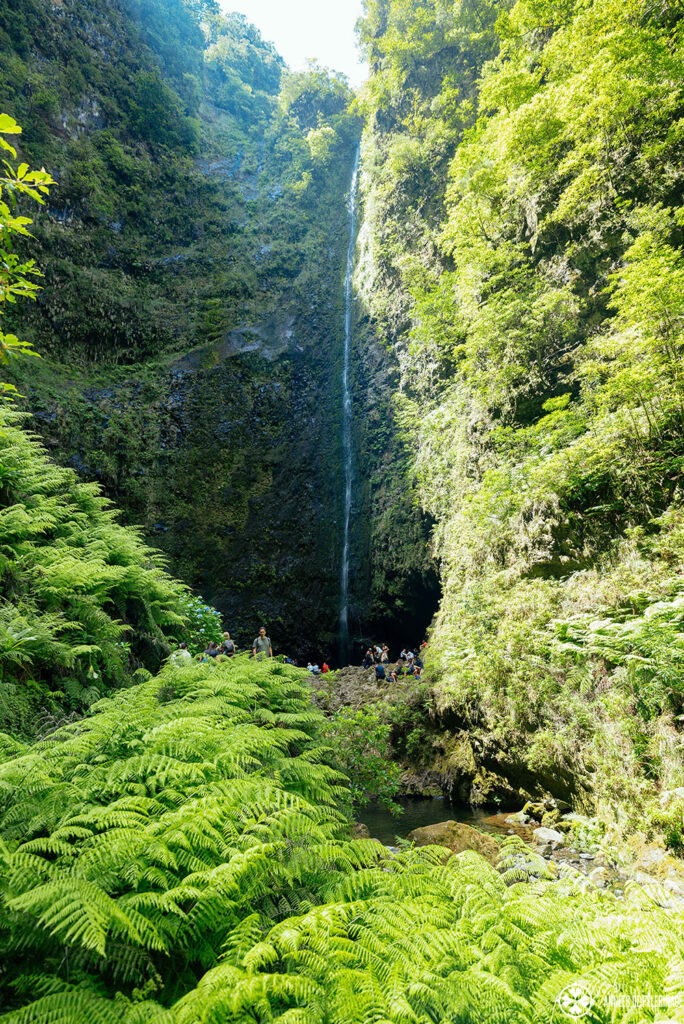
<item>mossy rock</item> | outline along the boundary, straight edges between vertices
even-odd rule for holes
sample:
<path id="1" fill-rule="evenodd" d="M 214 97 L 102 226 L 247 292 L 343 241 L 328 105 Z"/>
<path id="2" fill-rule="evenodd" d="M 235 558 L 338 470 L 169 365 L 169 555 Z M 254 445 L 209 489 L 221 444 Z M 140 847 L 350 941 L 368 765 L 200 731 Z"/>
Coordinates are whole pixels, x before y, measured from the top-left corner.
<path id="1" fill-rule="evenodd" d="M 470 850 L 475 851 L 491 864 L 496 864 L 500 848 L 496 839 L 466 824 L 449 820 L 444 822 L 418 828 L 410 832 L 408 838 L 418 846 L 436 845 L 445 847 L 455 854 Z"/>

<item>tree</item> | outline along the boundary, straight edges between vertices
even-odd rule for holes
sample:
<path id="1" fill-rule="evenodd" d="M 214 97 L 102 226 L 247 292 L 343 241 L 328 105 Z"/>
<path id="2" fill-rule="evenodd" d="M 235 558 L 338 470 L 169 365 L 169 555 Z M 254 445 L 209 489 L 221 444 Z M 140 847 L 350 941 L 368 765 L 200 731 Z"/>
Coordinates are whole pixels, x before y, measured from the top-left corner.
<path id="1" fill-rule="evenodd" d="M 29 236 L 28 226 L 32 223 L 31 218 L 17 214 L 18 198 L 26 196 L 42 204 L 53 180 L 45 170 L 31 171 L 26 163 L 20 163 L 16 168 L 7 159 L 3 159 L 0 177 L 0 316 L 4 313 L 5 303 L 14 303 L 18 296 L 34 298 L 39 288 L 35 279 L 42 276 L 33 259 L 25 260 L 9 250 L 14 236 Z M 21 340 L 12 333 L 5 333 L 0 328 L 0 359 L 4 362 L 20 354 L 32 353 L 31 343 Z M 2 135 L 20 135 L 21 129 L 9 115 L 0 113 L 0 150 L 7 154 L 15 161 L 18 153 Z M 0 383 L 0 394 L 6 398 L 17 390 L 9 383 Z"/>

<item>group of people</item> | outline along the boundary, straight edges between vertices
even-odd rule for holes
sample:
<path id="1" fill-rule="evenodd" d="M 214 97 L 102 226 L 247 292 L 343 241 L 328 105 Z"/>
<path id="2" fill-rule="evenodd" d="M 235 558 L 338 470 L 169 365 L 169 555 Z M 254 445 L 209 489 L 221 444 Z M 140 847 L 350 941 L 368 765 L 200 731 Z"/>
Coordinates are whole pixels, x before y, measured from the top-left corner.
<path id="1" fill-rule="evenodd" d="M 423 671 L 423 664 L 420 653 L 427 644 L 423 643 L 416 651 L 408 648 L 402 649 L 395 667 L 389 671 L 389 647 L 385 644 L 378 644 L 370 646 L 366 651 L 361 668 L 368 668 L 375 667 L 375 675 L 377 680 L 390 678 L 394 683 L 403 676 L 410 676 L 414 678 L 420 678 Z"/>
<path id="2" fill-rule="evenodd" d="M 238 651 L 236 643 L 231 637 L 229 631 L 224 631 L 222 642 L 210 641 L 200 657 L 200 661 L 205 662 L 222 656 L 232 658 Z M 272 643 L 266 632 L 266 628 L 262 625 L 252 644 L 251 655 L 259 660 L 273 657 Z M 193 659 L 186 642 L 181 642 L 172 656 L 174 663 L 179 664 L 188 659 Z"/>
<path id="3" fill-rule="evenodd" d="M 223 633 L 223 639 L 220 644 L 214 641 L 210 641 L 206 649 L 203 653 L 201 660 L 205 661 L 210 658 L 215 658 L 219 656 L 233 657 L 237 652 L 237 648 L 228 631 Z"/>
<path id="4" fill-rule="evenodd" d="M 377 644 L 367 648 L 362 664 L 362 668 L 368 668 L 377 663 L 383 664 L 387 664 L 389 660 L 389 648 L 387 644 Z"/>
<path id="5" fill-rule="evenodd" d="M 320 666 L 316 663 L 309 662 L 307 665 L 307 669 L 311 674 L 316 675 L 326 674 L 330 672 L 330 668 L 328 664 L 324 661 L 322 665 Z"/>
<path id="6" fill-rule="evenodd" d="M 388 645 L 384 643 L 379 643 L 368 646 L 362 662 L 362 668 L 366 669 L 374 666 L 376 679 L 390 679 L 395 682 L 404 675 L 418 678 L 422 675 L 423 665 L 420 655 L 426 644 L 422 644 L 415 650 L 403 648 L 393 669 L 389 667 L 390 653 Z M 224 631 L 222 642 L 210 641 L 200 656 L 200 661 L 206 662 L 219 657 L 233 658 L 238 651 L 237 645 L 228 632 Z M 260 660 L 273 657 L 272 643 L 263 625 L 252 643 L 251 652 L 253 658 Z M 175 665 L 192 658 L 187 643 L 181 642 L 171 658 Z M 316 663 L 308 662 L 307 669 L 312 675 L 327 675 L 330 671 L 330 666 L 324 661 L 320 666 Z M 296 661 L 286 657 L 285 663 L 297 665 Z"/>

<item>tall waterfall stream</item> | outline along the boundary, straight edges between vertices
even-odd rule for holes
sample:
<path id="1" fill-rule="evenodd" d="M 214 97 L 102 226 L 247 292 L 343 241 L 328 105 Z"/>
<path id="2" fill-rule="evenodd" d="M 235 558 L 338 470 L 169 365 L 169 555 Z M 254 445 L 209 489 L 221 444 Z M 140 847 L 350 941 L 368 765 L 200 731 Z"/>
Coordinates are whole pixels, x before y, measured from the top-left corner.
<path id="1" fill-rule="evenodd" d="M 340 664 L 348 663 L 350 642 L 349 627 L 349 599 L 350 533 L 353 484 L 352 423 L 353 412 L 350 385 L 350 370 L 352 339 L 353 272 L 356 236 L 357 192 L 360 157 L 360 146 L 355 155 L 348 202 L 348 243 L 344 291 L 344 339 L 342 385 L 343 402 L 342 417 L 342 443 L 344 467 L 344 518 L 340 589 L 339 633 L 340 643 Z"/>

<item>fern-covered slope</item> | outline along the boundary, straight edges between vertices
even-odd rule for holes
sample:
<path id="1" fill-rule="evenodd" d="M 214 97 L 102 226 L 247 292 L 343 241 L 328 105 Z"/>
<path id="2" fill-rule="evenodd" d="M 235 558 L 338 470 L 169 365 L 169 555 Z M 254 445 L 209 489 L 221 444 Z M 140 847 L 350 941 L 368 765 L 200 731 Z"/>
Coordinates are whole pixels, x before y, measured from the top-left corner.
<path id="1" fill-rule="evenodd" d="M 0 768 L 2 887 L 0 910 L 1 984 L 7 1024 L 144 1024 L 200 1024 L 259 1021 L 353 1024 L 379 1019 L 396 1024 L 442 1020 L 531 1024 L 557 1018 L 559 994 L 571 985 L 592 1005 L 594 1021 L 633 1021 L 634 1006 L 659 1008 L 673 1020 L 681 1020 L 683 917 L 667 910 L 667 894 L 633 889 L 623 901 L 607 893 L 583 894 L 577 882 L 551 880 L 544 862 L 508 843 L 498 873 L 475 854 L 461 854 L 444 864 L 445 850 L 430 847 L 393 856 L 372 840 L 345 840 L 346 818 L 335 806 L 345 792 L 319 737 L 320 713 L 313 710 L 297 669 L 239 658 L 231 662 L 166 667 L 160 676 L 97 704 L 89 716 L 27 747 L 4 736 Z"/>
<path id="2" fill-rule="evenodd" d="M 81 482 L 72 470 L 61 468 L 48 458 L 38 439 L 25 430 L 23 415 L 6 407 L 0 408 L 0 578 L 3 586 L 0 607 L 0 712 L 4 726 L 22 733 L 35 733 L 40 715 L 82 709 L 109 689 L 130 680 L 134 669 L 145 666 L 155 672 L 169 649 L 168 638 L 185 634 L 187 605 L 184 588 L 166 573 L 162 556 L 144 544 L 138 530 L 120 525 L 119 514 L 95 485 Z"/>

